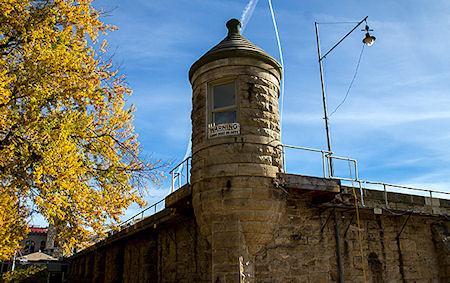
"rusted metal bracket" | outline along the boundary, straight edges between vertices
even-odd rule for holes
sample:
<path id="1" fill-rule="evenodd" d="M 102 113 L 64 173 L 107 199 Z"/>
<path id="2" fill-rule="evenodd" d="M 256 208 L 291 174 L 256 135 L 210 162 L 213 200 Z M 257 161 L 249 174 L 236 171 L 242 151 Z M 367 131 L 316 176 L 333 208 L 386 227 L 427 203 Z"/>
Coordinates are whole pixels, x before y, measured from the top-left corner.
<path id="1" fill-rule="evenodd" d="M 404 223 L 403 224 L 401 229 L 399 233 L 397 234 L 396 239 L 399 239 L 401 234 L 403 231 L 410 218 L 413 213 L 412 211 L 411 211 L 408 216 Z"/>
<path id="2" fill-rule="evenodd" d="M 321 230 L 321 234 L 322 234 L 324 229 L 329 221 L 334 211 L 334 210 L 330 212 L 328 217 L 327 218 L 325 222 L 322 226 L 320 232 Z"/>

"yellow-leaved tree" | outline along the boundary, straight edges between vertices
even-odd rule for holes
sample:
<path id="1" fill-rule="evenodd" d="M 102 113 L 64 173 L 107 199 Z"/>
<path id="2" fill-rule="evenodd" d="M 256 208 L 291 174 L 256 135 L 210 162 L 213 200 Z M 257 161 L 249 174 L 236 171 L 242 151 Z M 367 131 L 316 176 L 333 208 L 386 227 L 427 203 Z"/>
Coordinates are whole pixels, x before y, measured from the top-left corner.
<path id="1" fill-rule="evenodd" d="M 67 253 L 88 244 L 94 237 L 103 236 L 109 223 L 117 220 L 131 203 L 143 204 L 142 191 L 146 177 L 155 182 L 158 178 L 160 162 L 146 163 L 139 158 L 139 145 L 132 125 L 133 109 L 126 106 L 125 99 L 131 92 L 121 75 L 112 67 L 111 61 L 103 58 L 106 42 L 100 42 L 98 37 L 115 28 L 100 21 L 100 14 L 92 5 L 91 0 L 0 0 L 0 213 L 0 259 L 9 258 L 18 247 L 21 239 L 26 235 L 28 219 L 32 213 L 40 213 L 56 228 L 57 240 Z"/>

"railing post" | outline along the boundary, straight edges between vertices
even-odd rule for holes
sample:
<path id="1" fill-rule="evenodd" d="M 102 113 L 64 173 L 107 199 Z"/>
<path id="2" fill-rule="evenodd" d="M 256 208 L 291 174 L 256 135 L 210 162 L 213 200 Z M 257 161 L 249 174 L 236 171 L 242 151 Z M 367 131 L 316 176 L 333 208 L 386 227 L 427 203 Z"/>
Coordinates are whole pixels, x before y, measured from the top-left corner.
<path id="1" fill-rule="evenodd" d="M 189 179 L 189 156 L 186 160 L 186 182 L 188 185 L 190 180 Z"/>
<path id="2" fill-rule="evenodd" d="M 384 195 L 385 202 L 386 208 L 389 208 L 388 202 L 387 191 L 386 184 L 383 183 Z"/>
<path id="3" fill-rule="evenodd" d="M 433 191 L 429 190 L 430 198 L 430 204 L 432 208 L 432 213 L 433 211 L 433 199 L 432 192 Z"/>
<path id="4" fill-rule="evenodd" d="M 171 171 L 171 176 L 172 180 L 171 185 L 171 193 L 175 192 L 174 191 L 175 182 L 174 177 L 175 179 L 174 175 L 174 171 Z"/>
<path id="5" fill-rule="evenodd" d="M 358 180 L 360 192 L 361 199 L 361 203 L 362 207 L 365 207 L 364 198 L 364 194 L 361 182 L 362 181 Z"/>
<path id="6" fill-rule="evenodd" d="M 325 165 L 326 167 L 325 162 L 325 154 L 322 150 L 321 154 L 322 152 L 322 167 L 323 177 L 325 178 L 326 176 Z"/>
<path id="7" fill-rule="evenodd" d="M 333 174 L 332 165 L 331 166 L 332 162 L 332 158 L 334 158 L 328 153 L 326 157 L 327 157 L 328 172 L 328 176 L 329 178 L 333 178 Z"/>

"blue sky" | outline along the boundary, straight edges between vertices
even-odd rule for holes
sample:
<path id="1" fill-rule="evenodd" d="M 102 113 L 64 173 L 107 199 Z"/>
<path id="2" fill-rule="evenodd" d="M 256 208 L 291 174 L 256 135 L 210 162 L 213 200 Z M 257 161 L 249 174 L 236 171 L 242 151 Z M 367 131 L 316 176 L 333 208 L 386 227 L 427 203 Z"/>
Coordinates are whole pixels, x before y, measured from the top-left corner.
<path id="1" fill-rule="evenodd" d="M 283 143 L 319 148 L 326 148 L 314 30 L 314 22 L 357 21 L 367 15 L 369 24 L 378 40 L 371 48 L 365 48 L 357 77 L 347 100 L 330 119 L 334 153 L 355 158 L 359 161 L 361 178 L 450 191 L 450 153 L 450 41 L 447 37 L 450 24 L 450 0 L 380 1 L 326 1 L 272 0 L 284 53 L 286 81 L 283 120 Z M 111 12 L 103 20 L 120 28 L 108 36 L 110 50 L 115 54 L 115 62 L 126 75 L 134 93 L 128 101 L 136 106 L 135 125 L 145 154 L 165 160 L 180 161 L 183 157 L 190 135 L 191 88 L 188 79 L 188 70 L 193 62 L 223 38 L 226 34 L 225 23 L 229 18 L 239 18 L 248 0 L 127 0 L 104 0 L 95 2 L 96 7 Z M 330 109 L 334 109 L 344 96 L 353 75 L 362 44 L 363 33 L 358 29 L 325 59 L 326 84 Z M 260 0 L 244 32 L 246 37 L 278 59 L 277 45 L 267 0 Z M 288 151 L 288 170 L 295 173 L 320 175 L 320 156 Z M 353 25 L 320 25 L 322 49 L 329 49 Z M 149 203 L 161 199 L 168 192 L 167 187 L 150 189 Z M 133 207 L 126 215 L 137 211 Z"/>

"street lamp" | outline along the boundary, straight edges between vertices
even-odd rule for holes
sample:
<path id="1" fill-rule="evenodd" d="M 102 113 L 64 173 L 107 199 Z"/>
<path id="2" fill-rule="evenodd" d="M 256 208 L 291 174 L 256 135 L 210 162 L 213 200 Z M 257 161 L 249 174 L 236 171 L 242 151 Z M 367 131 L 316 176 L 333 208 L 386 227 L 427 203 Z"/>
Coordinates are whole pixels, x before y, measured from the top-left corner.
<path id="1" fill-rule="evenodd" d="M 372 46 L 374 43 L 376 39 L 376 37 L 375 37 L 371 35 L 370 35 L 369 31 L 374 31 L 368 28 L 370 27 L 367 25 L 366 24 L 364 32 L 365 31 L 366 31 L 365 38 L 361 41 L 368 46 Z"/>
<path id="2" fill-rule="evenodd" d="M 323 59 L 332 51 L 346 38 L 364 22 L 366 23 L 364 31 L 366 32 L 365 37 L 362 41 L 366 46 L 372 46 L 377 39 L 368 32 L 372 31 L 367 24 L 367 20 L 368 16 L 367 16 L 355 25 L 352 29 L 334 45 L 323 55 L 322 54 L 320 46 L 319 29 L 318 27 L 319 23 L 315 21 L 315 28 L 319 66 L 321 83 L 322 97 L 324 116 L 324 120 L 326 133 L 327 145 L 329 161 L 329 172 L 332 178 L 333 174 L 332 149 L 330 134 L 329 120 L 328 116 L 327 103 L 325 88 L 324 78 L 323 71 Z"/>

